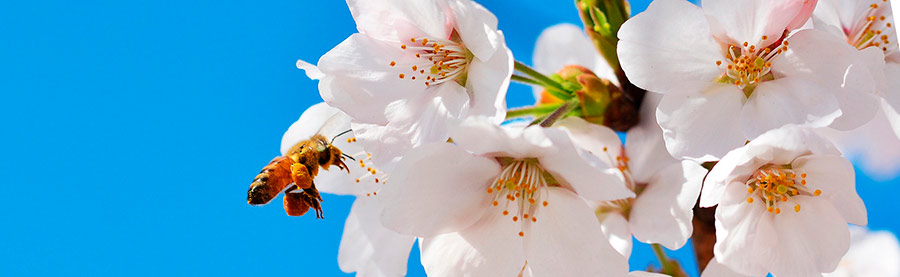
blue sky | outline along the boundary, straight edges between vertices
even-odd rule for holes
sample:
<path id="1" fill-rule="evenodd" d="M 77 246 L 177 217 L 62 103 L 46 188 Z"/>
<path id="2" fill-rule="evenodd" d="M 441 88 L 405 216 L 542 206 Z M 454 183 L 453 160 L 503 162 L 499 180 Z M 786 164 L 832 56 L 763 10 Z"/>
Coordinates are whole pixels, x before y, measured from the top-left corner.
<path id="1" fill-rule="evenodd" d="M 228 1 L 8 1 L 0 7 L 0 115 L 3 133 L 0 137 L 0 173 L 4 199 L 0 205 L 0 275 L 7 276 L 113 276 L 210 275 L 349 276 L 339 271 L 336 260 L 340 234 L 353 197 L 325 196 L 326 219 L 286 217 L 280 204 L 251 208 L 245 201 L 247 187 L 259 169 L 278 153 L 281 135 L 305 108 L 320 101 L 315 84 L 293 65 L 297 59 L 315 60 L 356 30 L 343 1 L 267 1 L 263 3 Z M 517 1 L 485 0 L 480 2 L 497 14 L 509 45 L 518 60 L 530 63 L 534 41 L 543 28 L 562 22 L 579 23 L 571 1 Z M 868 207 L 872 229 L 900 230 L 900 221 L 895 220 L 896 181 L 874 182 L 859 173 L 858 188 Z M 518 85 L 511 87 L 507 99 L 512 107 L 532 102 L 530 88 Z M 637 246 L 630 261 L 633 269 L 642 269 L 655 260 L 648 246 Z M 409 276 L 424 276 L 415 249 L 410 261 Z M 675 252 L 696 275 L 690 248 Z M 633 11 L 642 11 L 649 1 L 633 1 Z"/>

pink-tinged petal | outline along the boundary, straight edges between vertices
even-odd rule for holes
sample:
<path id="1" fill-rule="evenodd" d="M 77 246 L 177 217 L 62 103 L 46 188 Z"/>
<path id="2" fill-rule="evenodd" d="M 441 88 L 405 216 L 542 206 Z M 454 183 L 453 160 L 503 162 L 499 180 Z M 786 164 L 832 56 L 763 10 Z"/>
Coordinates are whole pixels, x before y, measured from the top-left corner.
<path id="1" fill-rule="evenodd" d="M 568 135 L 562 130 L 550 128 L 545 130 L 545 135 L 553 141 L 555 150 L 544 155 L 537 157 L 542 167 L 550 173 L 565 187 L 570 187 L 580 196 L 590 200 L 605 201 L 634 197 L 634 193 L 626 187 L 621 171 L 603 162 L 595 156 L 589 153 L 583 152 L 575 146 Z M 605 128 L 598 125 L 592 125 L 596 128 Z"/>
<path id="2" fill-rule="evenodd" d="M 338 254 L 338 260 L 341 270 L 348 273 L 355 272 L 359 275 L 384 276 L 402 276 L 406 274 L 408 256 L 416 237 L 399 234 L 384 227 L 379 219 L 383 206 L 376 198 L 363 196 L 358 198 L 354 203 L 345 223 Z"/>
<path id="3" fill-rule="evenodd" d="M 774 276 L 820 276 L 821 273 L 834 271 L 843 255 L 848 251 L 850 240 L 850 236 L 848 226 L 835 208 L 827 201 L 808 196 L 793 196 L 790 201 L 801 206 L 800 212 L 796 212 L 792 209 L 785 209 L 779 215 L 767 214 L 763 216 L 760 225 L 772 225 L 771 229 L 761 229 L 756 235 L 756 239 L 761 243 L 751 251 L 760 264 L 765 265 Z"/>
<path id="4" fill-rule="evenodd" d="M 867 210 L 862 200 L 857 193 L 855 182 L 855 173 L 852 165 L 846 158 L 835 155 L 810 155 L 797 158 L 792 164 L 792 168 L 806 174 L 807 187 L 809 191 L 814 192 L 817 190 L 821 191 L 821 198 L 828 199 L 840 213 L 847 222 L 854 224 L 863 226 L 867 224 Z"/>
<path id="5" fill-rule="evenodd" d="M 806 0 L 702 0 L 702 8 L 710 16 L 715 18 L 720 29 L 725 31 L 726 37 L 721 39 L 727 43 L 740 44 L 747 42 L 760 48 L 775 42 L 780 38 L 788 26 L 799 14 Z M 767 39 L 763 40 L 764 35 Z"/>
<path id="6" fill-rule="evenodd" d="M 479 155 L 508 157 L 515 158 L 530 158 L 539 157 L 554 150 L 553 143 L 544 133 L 543 128 L 536 126 L 525 128 L 513 128 L 494 124 L 492 119 L 477 116 L 466 119 L 457 126 L 452 126 L 450 131 L 451 139 L 462 148 Z"/>
<path id="7" fill-rule="evenodd" d="M 639 183 L 646 183 L 652 175 L 667 166 L 679 162 L 673 158 L 666 148 L 662 130 L 656 120 L 656 111 L 662 95 L 654 93 L 646 93 L 640 109 L 640 120 L 637 126 L 630 129 L 627 133 L 625 142 L 627 155 L 633 179 Z"/>
<path id="8" fill-rule="evenodd" d="M 449 37 L 452 26 L 448 24 L 446 1 L 434 0 L 411 1 L 393 0 L 347 0 L 351 14 L 356 22 L 358 31 L 364 34 L 380 40 L 393 41 L 406 41 L 412 38 L 428 37 L 445 39 Z"/>
<path id="9" fill-rule="evenodd" d="M 764 276 L 769 271 L 757 262 L 759 258 L 754 250 L 761 245 L 757 236 L 762 218 L 769 216 L 764 205 L 760 203 L 746 203 L 748 194 L 743 183 L 732 183 L 727 186 L 723 197 L 716 211 L 716 235 L 717 239 L 714 249 L 714 254 L 717 260 L 731 270 L 741 274 L 752 276 Z"/>
<path id="10" fill-rule="evenodd" d="M 297 68 L 302 70 L 306 73 L 307 77 L 313 80 L 318 80 L 325 77 L 325 74 L 323 73 L 314 65 L 302 60 L 297 60 L 296 64 Z"/>
<path id="11" fill-rule="evenodd" d="M 378 41 L 361 34 L 354 34 L 321 57 L 318 64 L 320 71 L 326 75 L 319 83 L 320 96 L 330 105 L 343 111 L 356 121 L 375 124 L 386 124 L 385 110 L 389 103 L 425 93 L 426 88 L 424 84 L 407 79 L 399 79 L 400 67 L 407 68 L 404 64 L 411 64 L 415 58 L 408 53 L 404 53 L 397 45 Z M 394 67 L 389 66 L 393 60 L 398 64 Z"/>
<path id="12" fill-rule="evenodd" d="M 744 134 L 747 138 L 754 138 L 769 130 L 776 129 L 789 124 L 806 126 L 815 128 L 827 126 L 842 114 L 839 104 L 834 96 L 821 93 L 824 89 L 814 81 L 799 77 L 785 77 L 759 84 L 741 110 L 741 118 Z"/>
<path id="13" fill-rule="evenodd" d="M 407 153 L 390 177 L 389 184 L 378 193 L 379 198 L 385 205 L 381 218 L 385 226 L 398 232 L 422 237 L 463 230 L 477 221 L 489 206 L 491 195 L 486 192 L 487 186 L 500 172 L 500 165 L 494 160 L 470 154 L 455 145 L 444 143 L 435 143 L 422 146 Z"/>
<path id="14" fill-rule="evenodd" d="M 703 12 L 700 8 L 684 0 L 656 0 L 651 3 L 647 10 L 626 21 L 621 27 L 618 33 L 620 40 L 617 47 L 620 64 L 631 82 L 640 87 L 650 91 L 666 93 L 674 88 L 697 91 L 703 89 L 724 73 L 716 64 L 716 61 L 724 61 L 725 57 L 721 48 L 711 35 L 709 25 Z"/>
<path id="15" fill-rule="evenodd" d="M 663 169 L 652 178 L 643 192 L 635 199 L 630 216 L 629 223 L 636 239 L 645 243 L 658 243 L 670 249 L 679 249 L 685 244 L 692 233 L 693 208 L 699 196 L 702 182 L 707 170 L 695 162 L 689 161 L 683 161 L 679 164 L 673 164 Z"/>
<path id="16" fill-rule="evenodd" d="M 726 266 L 721 264 L 714 258 L 709 261 L 704 271 L 702 272 L 701 277 L 751 277 L 753 276 L 748 276 L 736 273 L 730 269 Z"/>
<path id="17" fill-rule="evenodd" d="M 773 61 L 773 70 L 777 76 L 801 77 L 818 82 L 821 86 L 820 94 L 835 96 L 842 110 L 842 115 L 833 121 L 831 127 L 843 130 L 853 129 L 869 121 L 877 111 L 878 101 L 876 94 L 876 84 L 866 60 L 857 50 L 840 39 L 822 31 L 814 30 L 802 30 L 788 38 L 789 46 L 788 51 L 776 57 Z"/>
<path id="18" fill-rule="evenodd" d="M 744 95 L 736 86 L 728 84 L 716 84 L 708 90 L 698 94 L 670 94 L 663 96 L 656 114 L 657 120 L 662 128 L 667 149 L 675 158 L 688 158 L 703 161 L 710 161 L 718 159 L 730 150 L 739 147 L 745 143 L 746 139 L 741 131 L 740 120 L 740 112 L 744 99 Z"/>
<path id="19" fill-rule="evenodd" d="M 491 58 L 487 60 L 473 59 L 468 66 L 466 86 L 470 101 L 469 106 L 468 116 L 485 116 L 493 120 L 494 124 L 499 124 L 505 119 L 506 113 L 506 94 L 507 90 L 513 70 L 514 62 L 512 53 L 501 40 L 501 46 Z"/>
<path id="20" fill-rule="evenodd" d="M 817 5 L 818 0 L 803 0 L 803 4 L 801 9 L 791 22 L 787 25 L 786 30 L 793 30 L 798 29 L 805 25 L 810 19 Z"/>
<path id="21" fill-rule="evenodd" d="M 555 73 L 567 65 L 579 65 L 592 70 L 597 76 L 609 80 L 615 84 L 619 84 L 614 72 L 605 59 L 600 56 L 590 39 L 588 39 L 581 27 L 567 23 L 561 23 L 544 29 L 538 38 L 534 49 L 533 64 L 536 70 L 547 75 Z M 544 87 L 533 85 L 535 100 L 539 99 Z"/>
<path id="22" fill-rule="evenodd" d="M 377 165 L 394 161 L 413 148 L 431 142 L 445 142 L 449 136 L 449 126 L 454 124 L 466 111 L 469 99 L 464 88 L 453 82 L 449 82 L 431 88 L 421 95 L 417 95 L 407 99 L 403 99 L 390 103 L 386 108 L 387 126 L 364 125 L 369 128 L 357 130 L 357 137 L 371 154 Z"/>
<path id="23" fill-rule="evenodd" d="M 448 233 L 422 239 L 422 263 L 428 276 L 516 276 L 526 263 L 523 249 L 523 238 L 517 235 L 521 230 L 522 223 L 514 222 L 498 213 L 490 212 L 470 227 L 459 232 Z"/>
<path id="24" fill-rule="evenodd" d="M 548 206 L 540 208 L 536 215 L 538 219 L 525 232 L 525 254 L 534 276 L 625 276 L 628 271 L 628 265 L 626 259 L 615 250 L 604 237 L 599 235 L 602 231 L 600 225 L 593 212 L 582 199 L 565 189 L 550 187 L 548 191 Z"/>
<path id="25" fill-rule="evenodd" d="M 882 112 L 877 113 L 872 120 L 859 128 L 851 131 L 840 131 L 832 129 L 818 129 L 817 132 L 833 141 L 845 156 L 853 160 L 860 160 L 859 165 L 866 175 L 878 181 L 886 181 L 896 178 L 900 172 L 900 134 L 900 115 L 882 99 L 881 104 Z"/>
<path id="26" fill-rule="evenodd" d="M 496 16 L 479 4 L 470 0 L 450 0 L 449 5 L 455 15 L 457 31 L 463 43 L 469 51 L 479 59 L 484 60 L 490 60 L 496 51 L 504 48 L 505 44 L 503 36 L 497 29 L 497 20 Z"/>
<path id="27" fill-rule="evenodd" d="M 630 257 L 632 251 L 633 245 L 632 233 L 630 229 L 628 220 L 621 213 L 615 212 L 610 212 L 598 216 L 601 226 L 601 230 L 615 250 L 627 259 Z"/>

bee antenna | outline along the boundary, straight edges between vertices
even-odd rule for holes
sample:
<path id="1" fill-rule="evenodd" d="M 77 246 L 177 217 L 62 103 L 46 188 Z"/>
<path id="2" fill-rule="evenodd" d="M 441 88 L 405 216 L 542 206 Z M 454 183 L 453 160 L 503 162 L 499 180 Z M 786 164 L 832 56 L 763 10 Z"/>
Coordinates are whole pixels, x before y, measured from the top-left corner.
<path id="1" fill-rule="evenodd" d="M 330 143 L 328 144 L 333 144 L 333 143 L 336 138 L 349 132 L 353 130 L 352 129 L 348 129 L 348 130 L 342 132 L 333 137 Z"/>
<path id="2" fill-rule="evenodd" d="M 357 160 L 351 156 L 346 154 L 347 153 L 341 153 L 342 155 L 343 156 L 355 161 Z"/>

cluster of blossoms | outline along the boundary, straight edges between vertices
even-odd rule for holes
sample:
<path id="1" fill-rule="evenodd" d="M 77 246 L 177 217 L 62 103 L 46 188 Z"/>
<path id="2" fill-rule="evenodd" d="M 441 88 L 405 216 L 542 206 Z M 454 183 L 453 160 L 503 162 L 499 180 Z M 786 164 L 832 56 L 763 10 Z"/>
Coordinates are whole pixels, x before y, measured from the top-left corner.
<path id="1" fill-rule="evenodd" d="M 867 224 L 867 209 L 856 192 L 854 168 L 844 154 L 864 156 L 866 169 L 888 177 L 900 170 L 900 57 L 890 1 L 878 0 L 703 0 L 700 7 L 684 0 L 654 0 L 646 10 L 632 17 L 624 0 L 576 0 L 585 28 L 567 24 L 550 27 L 539 36 L 534 55 L 534 68 L 515 61 L 493 14 L 471 0 L 346 0 L 359 30 L 320 58 L 316 65 L 300 60 L 296 65 L 317 81 L 323 103 L 310 107 L 283 137 L 282 152 L 314 134 L 328 118 L 339 117 L 352 134 L 333 143 L 355 160 L 347 171 L 322 171 L 316 179 L 322 192 L 357 196 L 346 222 L 339 255 L 340 269 L 364 276 L 403 276 L 412 243 L 420 242 L 422 266 L 432 276 L 686 276 L 676 261 L 665 259 L 662 248 L 679 249 L 698 233 L 696 211 L 713 209 L 714 247 L 697 249 L 704 276 L 818 276 L 898 276 L 900 254 L 892 235 L 856 229 Z M 634 240 L 652 245 L 660 256 L 662 269 L 629 272 L 628 260 Z M 510 80 L 535 86 L 535 106 L 507 110 L 505 99 Z M 890 254 L 874 260 L 866 259 L 867 248 L 892 246 Z"/>

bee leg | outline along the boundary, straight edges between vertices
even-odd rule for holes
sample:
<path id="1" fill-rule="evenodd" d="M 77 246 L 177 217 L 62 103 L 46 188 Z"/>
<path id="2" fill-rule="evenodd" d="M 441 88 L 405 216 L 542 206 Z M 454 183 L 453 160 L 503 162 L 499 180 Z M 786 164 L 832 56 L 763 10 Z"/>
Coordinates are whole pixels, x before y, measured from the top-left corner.
<path id="1" fill-rule="evenodd" d="M 294 163 L 290 165 L 291 172 L 291 176 L 293 181 L 299 188 L 304 189 L 309 188 L 312 184 L 313 177 L 311 176 L 309 171 L 307 167 L 301 163 Z"/>
<path id="2" fill-rule="evenodd" d="M 285 211 L 289 216 L 302 216 L 308 211 L 310 207 L 304 199 L 305 194 L 301 191 L 297 192 L 293 192 L 299 189 L 296 185 L 293 185 L 285 191 L 283 203 Z"/>
<path id="3" fill-rule="evenodd" d="M 305 200 L 309 207 L 310 207 L 316 211 L 317 218 L 323 218 L 322 213 L 321 203 L 323 200 L 313 182 L 309 188 L 303 189 L 303 193 L 306 198 Z"/>

